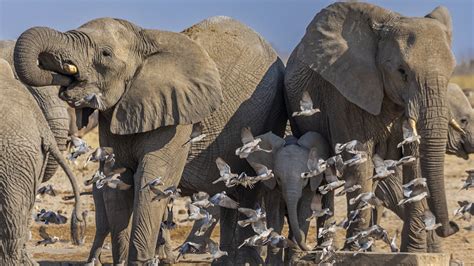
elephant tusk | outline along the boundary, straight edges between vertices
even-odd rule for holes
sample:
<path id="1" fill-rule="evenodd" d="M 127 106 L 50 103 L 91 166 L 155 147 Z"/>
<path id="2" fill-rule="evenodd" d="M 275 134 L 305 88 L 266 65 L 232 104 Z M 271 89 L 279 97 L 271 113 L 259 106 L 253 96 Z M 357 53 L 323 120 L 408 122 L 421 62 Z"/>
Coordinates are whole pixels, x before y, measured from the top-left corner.
<path id="1" fill-rule="evenodd" d="M 449 125 L 455 130 L 464 135 L 465 133 L 466 135 L 466 133 L 457 122 L 454 118 L 450 120 Z"/>
<path id="2" fill-rule="evenodd" d="M 68 74 L 71 74 L 72 75 L 77 73 L 78 71 L 76 66 L 72 64 L 65 63 L 63 66 L 63 70 Z"/>
<path id="3" fill-rule="evenodd" d="M 418 135 L 416 127 L 416 121 L 413 119 L 409 118 L 408 120 L 408 124 L 412 130 L 414 135 L 414 136 L 418 136 Z"/>

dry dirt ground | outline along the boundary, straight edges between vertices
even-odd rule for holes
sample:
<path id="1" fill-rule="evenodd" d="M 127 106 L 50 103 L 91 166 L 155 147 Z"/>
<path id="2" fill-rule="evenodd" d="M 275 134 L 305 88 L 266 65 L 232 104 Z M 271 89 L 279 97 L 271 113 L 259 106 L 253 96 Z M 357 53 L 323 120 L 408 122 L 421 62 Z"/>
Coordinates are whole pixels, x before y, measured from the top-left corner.
<path id="1" fill-rule="evenodd" d="M 28 245 L 28 249 L 36 261 L 67 261 L 84 262 L 87 258 L 89 249 L 94 238 L 94 208 L 92 196 L 83 196 L 83 206 L 89 210 L 87 233 L 85 245 L 80 247 L 74 246 L 70 243 L 69 224 L 61 225 L 48 225 L 47 229 L 49 233 L 60 237 L 61 241 L 53 245 L 43 246 L 34 246 L 39 239 L 38 229 L 42 224 L 34 222 L 31 229 L 32 233 L 32 238 Z M 473 189 L 460 191 L 462 183 L 461 179 L 466 177 L 464 170 L 474 168 L 474 155 L 468 160 L 464 160 L 451 156 L 447 156 L 445 171 L 446 177 L 445 181 L 449 203 L 449 208 L 452 212 L 457 206 L 457 200 L 465 200 L 474 201 Z M 74 201 L 65 201 L 60 198 L 65 195 L 69 195 L 71 190 L 68 182 L 62 171 L 58 170 L 57 174 L 50 182 L 59 193 L 57 197 L 46 196 L 38 199 L 35 207 L 37 211 L 43 208 L 49 210 L 62 210 L 69 218 Z M 474 263 L 474 233 L 462 229 L 459 233 L 442 241 L 446 253 L 453 254 L 454 258 L 460 259 L 466 262 Z M 82 190 L 90 190 L 90 187 L 84 187 L 83 181 L 89 178 L 98 166 L 90 163 L 84 170 L 82 167 L 84 158 L 80 158 L 77 165 L 71 165 L 74 169 Z M 178 228 L 172 231 L 173 246 L 177 247 L 181 243 L 191 228 L 191 223 L 178 223 Z M 382 222 L 382 226 L 387 229 L 391 236 L 397 228 L 401 230 L 401 221 L 388 210 Z M 345 198 L 338 197 L 336 203 L 336 221 L 342 220 L 345 214 Z M 186 217 L 185 206 L 186 198 L 178 201 L 175 209 L 177 220 L 181 220 Z M 96 134 L 85 136 L 91 146 L 97 147 Z M 338 245 L 343 244 L 344 231 L 339 229 L 337 240 Z M 376 247 L 380 250 L 390 251 L 388 247 L 381 240 Z M 111 259 L 111 250 L 105 250 L 103 258 L 110 263 Z M 314 241 L 315 235 L 314 224 L 308 237 L 309 241 Z M 186 262 L 195 264 L 197 258 L 189 255 Z M 467 227 L 469 223 L 465 221 L 457 221 L 461 228 Z M 218 227 L 213 234 L 213 239 L 218 240 Z M 106 245 L 110 247 L 110 238 Z"/>

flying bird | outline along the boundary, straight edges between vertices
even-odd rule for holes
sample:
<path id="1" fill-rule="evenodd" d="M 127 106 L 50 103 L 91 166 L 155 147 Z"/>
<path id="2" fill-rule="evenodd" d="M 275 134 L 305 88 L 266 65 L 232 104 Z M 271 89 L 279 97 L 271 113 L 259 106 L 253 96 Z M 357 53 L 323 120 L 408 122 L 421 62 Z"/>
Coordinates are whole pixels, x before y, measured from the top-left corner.
<path id="1" fill-rule="evenodd" d="M 269 153 L 272 151 L 263 149 L 259 146 L 259 144 L 262 140 L 259 138 L 254 138 L 254 137 L 249 127 L 243 127 L 241 131 L 241 140 L 243 144 L 243 146 L 236 149 L 235 154 L 235 155 L 239 156 L 240 159 L 246 158 L 252 153 L 257 151 L 261 151 Z"/>
<path id="2" fill-rule="evenodd" d="M 331 208 L 322 208 L 322 195 L 320 194 L 314 194 L 313 198 L 312 199 L 310 209 L 311 207 L 312 215 L 306 219 L 306 221 L 310 221 L 314 218 L 316 218 L 316 219 L 325 215 L 330 216 L 334 215 L 330 209 Z"/>
<path id="3" fill-rule="evenodd" d="M 373 192 L 366 192 L 360 194 L 356 197 L 349 200 L 349 204 L 351 205 L 360 204 L 361 202 L 367 204 L 371 206 L 380 206 L 382 205 L 382 201 L 376 197 L 375 193 Z"/>
<path id="4" fill-rule="evenodd" d="M 259 206 L 254 210 L 249 208 L 238 208 L 238 211 L 244 214 L 248 217 L 247 219 L 238 221 L 239 226 L 244 227 L 245 227 L 253 223 L 255 223 L 266 218 L 266 214 L 264 210 Z"/>
<path id="5" fill-rule="evenodd" d="M 274 231 L 272 231 L 267 239 L 267 241 L 265 241 L 264 245 L 269 244 L 274 247 L 279 248 L 285 248 L 292 247 L 296 247 L 296 244 L 290 240 L 285 237 L 281 235 L 280 235 Z"/>
<path id="6" fill-rule="evenodd" d="M 357 154 L 356 154 L 351 158 L 343 162 L 346 167 L 349 167 L 361 164 L 367 161 L 367 154 L 362 152 Z"/>
<path id="7" fill-rule="evenodd" d="M 222 158 L 218 157 L 216 160 L 216 164 L 219 170 L 220 176 L 220 177 L 211 183 L 215 184 L 221 181 L 225 183 L 228 188 L 231 181 L 231 180 L 236 178 L 240 175 L 231 172 L 231 168 L 230 167 Z"/>
<path id="8" fill-rule="evenodd" d="M 161 176 L 158 177 L 146 183 L 141 189 L 141 190 L 145 190 L 147 188 L 153 191 L 153 190 L 160 189 L 157 187 L 164 185 L 163 181 Z"/>
<path id="9" fill-rule="evenodd" d="M 106 177 L 101 170 L 97 170 L 92 177 L 84 182 L 84 185 L 87 186 L 91 185 L 95 183 L 97 184 L 98 181 L 106 178 Z"/>
<path id="10" fill-rule="evenodd" d="M 472 202 L 464 201 L 458 201 L 459 208 L 456 209 L 454 213 L 454 216 L 457 218 L 461 218 L 467 221 L 469 221 L 471 220 L 471 216 L 474 215 L 474 205 Z"/>
<path id="11" fill-rule="evenodd" d="M 47 195 L 54 196 L 52 197 L 56 196 L 56 192 L 51 184 L 48 184 L 48 185 L 40 187 L 37 192 L 38 194 L 42 196 Z"/>
<path id="12" fill-rule="evenodd" d="M 335 148 L 335 153 L 336 155 L 340 154 L 344 151 L 345 151 L 351 154 L 355 155 L 363 153 L 364 155 L 366 152 L 362 150 L 364 149 L 363 144 L 356 140 L 353 140 L 346 143 L 336 143 Z"/>
<path id="13" fill-rule="evenodd" d="M 417 134 L 416 127 L 414 120 L 410 120 L 412 121 L 404 121 L 402 125 L 403 141 L 397 144 L 397 148 L 403 147 L 403 145 L 415 142 L 420 143 L 421 136 Z"/>
<path id="14" fill-rule="evenodd" d="M 423 213 L 423 218 L 424 226 L 425 224 L 424 230 L 429 231 L 434 230 L 443 225 L 440 223 L 436 223 L 436 219 L 434 215 L 431 211 L 427 210 Z M 422 229 L 418 231 L 420 232 L 424 229 Z"/>
<path id="15" fill-rule="evenodd" d="M 86 142 L 86 141 L 80 138 L 73 135 L 71 135 L 70 138 L 72 144 L 71 151 L 67 159 L 73 162 L 80 156 L 89 152 L 91 148 Z"/>
<path id="16" fill-rule="evenodd" d="M 210 198 L 210 202 L 215 205 L 219 205 L 219 206 L 231 209 L 237 209 L 239 204 L 235 201 L 228 197 L 225 191 L 216 194 Z"/>
<path id="17" fill-rule="evenodd" d="M 333 223 L 325 224 L 324 227 L 319 228 L 317 237 L 320 238 L 324 238 L 328 236 L 330 236 L 330 234 L 334 234 L 336 231 L 336 226 L 337 228 L 336 222 L 331 222 Z"/>
<path id="18" fill-rule="evenodd" d="M 185 142 L 182 146 L 184 146 L 189 143 L 194 143 L 198 142 L 202 140 L 206 137 L 206 134 L 202 134 L 204 127 L 201 122 L 199 122 L 194 124 L 193 123 L 192 133 L 191 131 L 190 139 Z"/>
<path id="19" fill-rule="evenodd" d="M 200 236 L 204 235 L 211 226 L 217 221 L 212 215 L 207 212 L 206 213 L 205 218 L 201 219 L 201 227 L 195 232 L 195 236 Z"/>
<path id="20" fill-rule="evenodd" d="M 207 239 L 207 243 L 209 248 L 209 251 L 212 257 L 213 261 L 218 259 L 224 256 L 226 256 L 228 255 L 227 251 L 221 251 L 219 247 L 218 243 L 217 243 L 210 239 Z"/>
<path id="21" fill-rule="evenodd" d="M 188 216 L 187 220 L 191 221 L 195 221 L 203 219 L 208 215 L 208 213 L 207 211 L 200 208 L 191 203 L 189 203 L 188 206 Z"/>
<path id="22" fill-rule="evenodd" d="M 399 234 L 399 230 L 397 228 L 396 231 L 390 242 L 390 246 L 391 252 L 399 252 L 399 251 L 396 241 L 397 235 Z"/>
<path id="23" fill-rule="evenodd" d="M 197 253 L 199 250 L 201 246 L 202 245 L 192 242 L 188 242 L 190 241 L 183 243 L 182 245 L 175 249 L 175 251 L 178 250 L 178 255 L 176 259 L 177 262 L 181 256 L 185 259 L 185 254 L 192 253 Z"/>
<path id="24" fill-rule="evenodd" d="M 464 183 L 461 189 L 462 191 L 463 189 L 467 190 L 474 187 L 474 169 L 471 169 L 466 171 L 466 172 L 468 175 L 468 176 L 465 180 L 461 180 L 465 182 Z"/>
<path id="25" fill-rule="evenodd" d="M 363 187 L 355 182 L 358 182 L 354 179 L 352 178 L 348 180 L 347 180 L 344 185 L 344 188 L 335 194 L 335 196 L 341 196 L 347 194 L 345 193 L 350 193 L 360 189 Z"/>
<path id="26" fill-rule="evenodd" d="M 49 235 L 46 231 L 46 227 L 44 226 L 40 226 L 39 230 L 39 234 L 42 239 L 43 240 L 38 241 L 36 245 L 42 245 L 46 246 L 49 244 L 53 244 L 58 242 L 59 240 L 60 239 L 56 236 L 53 236 Z"/>
<path id="27" fill-rule="evenodd" d="M 35 221 L 42 222 L 44 222 L 46 224 L 51 224 L 49 223 L 56 224 L 64 224 L 67 222 L 68 218 L 64 216 L 63 216 L 61 211 L 58 211 L 57 213 L 53 211 L 47 211 L 44 209 L 42 209 L 36 216 Z"/>
<path id="28" fill-rule="evenodd" d="M 372 246 L 374 242 L 374 239 L 369 237 L 369 238 L 362 239 L 355 241 L 356 244 L 359 249 L 355 252 L 353 256 L 355 256 L 359 253 L 361 252 L 365 252 L 369 250 Z"/>
<path id="29" fill-rule="evenodd" d="M 194 193 L 192 197 L 193 201 L 192 204 L 200 208 L 206 208 L 214 206 L 214 204 L 213 203 L 209 201 L 209 195 L 205 192 L 199 191 L 201 192 L 195 193 Z"/>
<path id="30" fill-rule="evenodd" d="M 325 178 L 325 179 L 327 183 L 328 184 L 318 187 L 319 192 L 323 195 L 327 194 L 327 193 L 336 189 L 344 185 L 345 183 L 345 181 L 344 180 L 340 180 L 334 175 L 327 175 L 326 173 Z"/>
<path id="31" fill-rule="evenodd" d="M 309 178 L 315 176 L 317 176 L 325 172 L 327 168 L 327 162 L 319 157 L 317 148 L 312 148 L 310 151 L 308 158 L 307 165 L 309 172 L 305 172 L 301 174 L 301 178 L 306 179 L 304 178 Z"/>
<path id="32" fill-rule="evenodd" d="M 99 162 L 103 161 L 110 160 L 115 156 L 111 147 L 98 147 L 98 148 L 93 151 L 93 152 L 89 154 L 84 164 L 84 168 L 90 162 Z"/>
<path id="33" fill-rule="evenodd" d="M 301 116 L 311 116 L 315 114 L 316 113 L 320 112 L 320 109 L 318 108 L 314 108 L 313 106 L 313 102 L 308 91 L 304 91 L 302 95 L 302 97 L 300 101 L 300 111 L 294 112 L 293 111 L 292 117 Z"/>
<path id="34" fill-rule="evenodd" d="M 151 189 L 151 190 L 155 195 L 155 197 L 151 200 L 153 201 L 157 200 L 160 201 L 163 199 L 170 198 L 175 199 L 173 198 L 179 197 L 179 193 L 182 191 L 180 189 L 173 185 L 163 190 L 157 189 Z"/>

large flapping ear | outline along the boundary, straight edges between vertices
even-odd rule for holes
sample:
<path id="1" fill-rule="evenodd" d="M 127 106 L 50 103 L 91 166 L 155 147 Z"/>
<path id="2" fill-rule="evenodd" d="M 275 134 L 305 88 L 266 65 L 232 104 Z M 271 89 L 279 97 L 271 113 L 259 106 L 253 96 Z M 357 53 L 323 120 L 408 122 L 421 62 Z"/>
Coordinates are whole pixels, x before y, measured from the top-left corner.
<path id="1" fill-rule="evenodd" d="M 447 34 L 449 41 L 450 46 L 452 42 L 452 19 L 449 11 L 446 7 L 442 6 L 438 6 L 430 13 L 425 16 L 427 18 L 431 18 L 436 20 L 443 24 L 446 28 L 447 30 Z"/>
<path id="2" fill-rule="evenodd" d="M 326 159 L 329 157 L 330 153 L 330 147 L 326 139 L 320 134 L 316 132 L 311 132 L 311 131 L 306 133 L 298 139 L 298 145 L 299 145 L 308 149 L 309 150 L 315 150 L 319 158 Z"/>
<path id="3" fill-rule="evenodd" d="M 373 29 L 374 25 L 380 25 L 398 15 L 388 10 L 365 3 L 335 3 L 320 11 L 308 26 L 304 36 L 296 49 L 297 58 L 330 83 L 348 100 L 371 114 L 376 115 L 380 114 L 383 97 L 383 88 L 382 77 L 376 65 L 376 56 L 378 45 L 378 31 Z"/>
<path id="4" fill-rule="evenodd" d="M 255 169 L 255 163 L 263 165 L 272 170 L 274 166 L 274 155 L 280 148 L 284 146 L 285 142 L 284 139 L 278 136 L 271 132 L 267 132 L 266 134 L 260 135 L 254 138 L 259 138 L 262 140 L 259 144 L 262 149 L 267 150 L 271 150 L 271 152 L 259 151 L 251 153 L 246 159 L 249 164 Z M 263 181 L 263 182 L 268 188 L 273 189 L 275 188 L 276 184 L 275 178 L 271 178 L 271 179 Z"/>
<path id="5" fill-rule="evenodd" d="M 222 91 L 219 74 L 216 65 L 203 48 L 183 34 L 152 30 L 142 30 L 143 41 L 153 48 L 150 54 L 145 58 L 115 109 L 111 123 L 111 132 L 119 135 L 147 132 L 164 126 L 196 123 L 208 116 L 219 107 L 222 101 Z"/>

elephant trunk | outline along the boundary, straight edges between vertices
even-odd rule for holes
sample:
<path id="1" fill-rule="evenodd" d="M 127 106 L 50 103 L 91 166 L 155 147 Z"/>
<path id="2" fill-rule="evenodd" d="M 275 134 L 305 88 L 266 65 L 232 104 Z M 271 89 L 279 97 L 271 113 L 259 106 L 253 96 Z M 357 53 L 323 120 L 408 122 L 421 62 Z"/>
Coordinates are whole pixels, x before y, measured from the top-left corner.
<path id="1" fill-rule="evenodd" d="M 16 43 L 14 51 L 14 63 L 17 74 L 20 80 L 26 84 L 33 86 L 43 86 L 54 85 L 67 86 L 72 82 L 71 78 L 63 74 L 51 72 L 40 67 L 41 63 L 39 59 L 42 55 L 48 54 L 53 56 L 57 60 L 59 55 L 65 53 L 61 47 L 67 47 L 71 40 L 69 39 L 67 35 L 46 27 L 33 27 L 21 34 Z M 57 72 L 60 72 L 58 68 Z"/>
<path id="2" fill-rule="evenodd" d="M 292 189 L 286 191 L 286 200 L 287 204 L 288 220 L 290 228 L 294 237 L 295 241 L 301 249 L 305 251 L 309 251 L 310 249 L 306 244 L 305 236 L 301 229 L 300 230 L 298 215 L 298 202 L 300 198 L 301 193 L 296 190 L 290 190 Z"/>
<path id="3" fill-rule="evenodd" d="M 434 214 L 437 222 L 443 224 L 436 231 L 439 236 L 443 237 L 447 237 L 459 231 L 458 226 L 453 222 L 449 221 L 449 217 L 445 192 L 444 179 L 444 158 L 446 149 L 448 126 L 448 110 L 446 104 L 444 92 L 447 84 L 443 84 L 437 77 L 434 81 L 426 82 L 423 89 L 426 93 L 420 103 L 418 126 L 421 135 L 420 152 L 421 156 L 420 161 L 422 176 L 426 178 L 430 195 L 428 202 L 430 209 Z"/>

